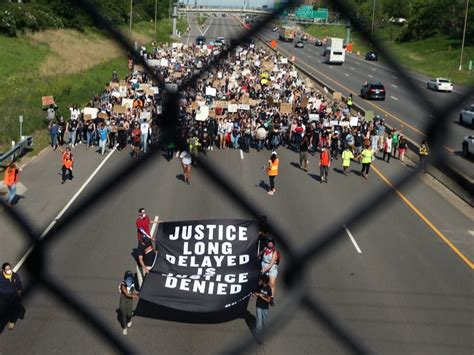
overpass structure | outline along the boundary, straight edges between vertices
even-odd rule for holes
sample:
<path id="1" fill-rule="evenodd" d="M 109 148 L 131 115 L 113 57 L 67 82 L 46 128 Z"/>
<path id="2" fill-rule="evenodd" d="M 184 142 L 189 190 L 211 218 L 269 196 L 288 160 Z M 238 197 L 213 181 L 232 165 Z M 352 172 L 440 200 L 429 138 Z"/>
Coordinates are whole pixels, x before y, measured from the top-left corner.
<path id="1" fill-rule="evenodd" d="M 240 7 L 217 7 L 178 7 L 178 14 L 194 13 L 197 14 L 243 14 L 262 15 L 271 13 L 271 10 L 267 9 L 258 8 Z"/>

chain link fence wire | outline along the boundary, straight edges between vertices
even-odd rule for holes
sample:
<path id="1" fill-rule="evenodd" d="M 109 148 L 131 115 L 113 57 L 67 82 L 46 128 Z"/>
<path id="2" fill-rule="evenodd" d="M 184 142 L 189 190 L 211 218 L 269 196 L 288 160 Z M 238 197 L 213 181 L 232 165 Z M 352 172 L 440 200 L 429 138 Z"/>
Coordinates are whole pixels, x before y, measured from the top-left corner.
<path id="1" fill-rule="evenodd" d="M 314 319 L 324 326 L 345 349 L 353 353 L 364 354 L 369 352 L 369 344 L 364 344 L 348 332 L 344 325 L 337 321 L 328 310 L 308 294 L 305 285 L 309 262 L 315 259 L 323 253 L 329 253 L 342 236 L 342 225 L 355 225 L 365 222 L 367 217 L 367 210 L 376 208 L 393 196 L 393 190 L 401 188 L 410 183 L 419 171 L 415 169 L 402 174 L 393 182 L 393 186 L 386 186 L 382 191 L 361 203 L 360 208 L 314 237 L 312 242 L 300 250 L 295 250 L 275 218 L 271 217 L 267 212 L 256 207 L 226 180 L 222 172 L 211 162 L 198 157 L 197 162 L 206 176 L 226 195 L 230 202 L 255 219 L 276 238 L 288 261 L 283 271 L 284 286 L 289 290 L 281 306 L 273 314 L 268 326 L 260 335 L 265 338 L 278 332 L 280 324 L 292 316 L 298 308 L 303 307 L 313 315 Z M 31 278 L 25 288 L 24 299 L 29 298 L 40 286 L 47 290 L 51 296 L 73 311 L 77 318 L 92 328 L 103 341 L 116 351 L 122 353 L 132 353 L 140 351 L 132 348 L 117 335 L 115 330 L 110 329 L 104 320 L 96 316 L 89 307 L 76 298 L 72 291 L 62 286 L 47 270 L 46 256 L 51 244 L 55 242 L 60 235 L 62 239 L 67 238 L 66 228 L 71 221 L 83 218 L 87 209 L 98 202 L 97 196 L 104 196 L 112 193 L 122 187 L 141 170 L 137 169 L 160 159 L 162 150 L 159 144 L 151 147 L 150 151 L 139 159 L 131 161 L 119 169 L 108 180 L 96 185 L 90 195 L 77 203 L 50 229 L 46 229 L 40 233 L 20 210 L 4 208 L 6 214 L 19 229 L 24 239 L 30 246 L 26 251 L 26 269 Z M 435 107 L 429 103 L 426 94 L 417 89 L 413 80 L 391 55 L 381 41 L 370 35 L 370 30 L 357 19 L 353 1 L 333 0 L 332 4 L 343 16 L 351 21 L 351 25 L 361 33 L 362 37 L 375 48 L 406 85 L 408 90 L 425 110 L 434 116 L 425 129 L 426 138 L 432 150 L 427 160 L 431 163 L 441 162 L 445 155 L 443 151 L 443 140 L 449 128 L 447 117 L 461 104 L 467 101 L 474 92 L 472 87 L 459 99 L 455 99 L 444 108 Z M 163 115 L 159 126 L 164 142 L 176 142 L 178 146 L 182 143 L 178 135 L 179 93 L 194 86 L 204 73 L 218 66 L 236 46 L 244 43 L 246 39 L 258 34 L 262 29 L 276 20 L 285 11 L 298 5 L 299 1 L 289 0 L 254 24 L 250 30 L 243 32 L 235 42 L 202 67 L 199 73 L 193 75 L 182 82 L 177 93 L 166 92 L 163 102 Z M 106 32 L 131 55 L 135 63 L 142 65 L 155 84 L 165 91 L 164 83 L 134 48 L 132 44 L 126 36 L 99 12 L 92 2 L 87 0 L 69 0 L 79 9 L 89 15 L 96 27 Z M 226 353 L 243 354 L 256 344 L 254 338 L 250 335 L 227 349 Z M 1 199 L 0 204 L 6 208 L 5 200 Z M 260 218 L 265 215 L 266 221 Z"/>

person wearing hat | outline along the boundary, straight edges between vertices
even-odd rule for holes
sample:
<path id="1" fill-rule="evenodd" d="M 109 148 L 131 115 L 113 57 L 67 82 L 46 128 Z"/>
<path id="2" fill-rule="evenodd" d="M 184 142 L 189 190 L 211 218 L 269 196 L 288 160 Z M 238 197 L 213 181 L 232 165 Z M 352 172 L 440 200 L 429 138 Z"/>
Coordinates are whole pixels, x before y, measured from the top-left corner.
<path id="1" fill-rule="evenodd" d="M 119 285 L 120 298 L 119 305 L 119 318 L 122 329 L 122 334 L 125 335 L 128 333 L 127 328 L 131 328 L 132 324 L 133 300 L 139 298 L 139 294 L 135 288 L 135 279 L 133 273 L 130 271 L 126 271 L 123 279 Z"/>
<path id="2" fill-rule="evenodd" d="M 269 195 L 273 195 L 276 190 L 275 189 L 275 178 L 278 174 L 279 164 L 279 160 L 277 157 L 277 152 L 273 151 L 271 154 L 270 158 L 268 161 L 266 169 L 269 177 L 269 189 L 268 193 Z"/>
<path id="3" fill-rule="evenodd" d="M 153 267 L 155 263 L 158 254 L 156 250 L 153 246 L 153 240 L 146 236 L 143 236 L 137 249 L 138 261 L 138 271 L 137 275 L 139 280 L 139 286 L 141 287 L 143 279 L 146 275 Z"/>

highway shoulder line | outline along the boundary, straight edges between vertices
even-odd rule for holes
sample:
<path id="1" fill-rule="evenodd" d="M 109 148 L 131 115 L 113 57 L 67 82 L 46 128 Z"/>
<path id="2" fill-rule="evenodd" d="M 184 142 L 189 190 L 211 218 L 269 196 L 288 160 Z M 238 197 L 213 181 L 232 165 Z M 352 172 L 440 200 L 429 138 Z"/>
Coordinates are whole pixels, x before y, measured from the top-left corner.
<path id="1" fill-rule="evenodd" d="M 350 231 L 345 224 L 343 227 L 345 230 L 350 239 L 354 246 L 356 250 L 359 254 L 362 254 L 362 251 L 359 246 L 357 242 Z"/>
<path id="2" fill-rule="evenodd" d="M 101 162 L 97 168 L 93 172 L 69 201 L 42 233 L 39 238 L 39 240 L 43 239 L 47 234 L 54 226 L 75 201 L 87 186 L 97 174 L 101 169 L 116 150 L 116 147 L 114 147 Z M 21 267 L 27 258 L 31 253 L 34 246 L 31 246 L 15 266 L 13 269 L 14 272 L 17 272 Z"/>
<path id="3" fill-rule="evenodd" d="M 394 191 L 403 202 L 424 222 L 444 243 L 465 263 L 472 269 L 474 269 L 474 263 L 455 246 L 435 225 L 414 205 L 404 194 L 393 185 L 391 181 L 380 172 L 376 167 L 372 165 L 372 167 L 375 172 L 380 178 L 383 181 L 394 190 Z"/>

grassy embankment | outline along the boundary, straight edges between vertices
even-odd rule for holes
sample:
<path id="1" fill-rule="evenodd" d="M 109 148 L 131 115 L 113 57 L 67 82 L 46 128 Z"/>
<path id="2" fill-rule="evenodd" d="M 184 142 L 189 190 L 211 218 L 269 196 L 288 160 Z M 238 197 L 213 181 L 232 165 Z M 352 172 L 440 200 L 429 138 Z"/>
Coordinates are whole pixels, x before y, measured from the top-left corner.
<path id="1" fill-rule="evenodd" d="M 461 39 L 455 39 L 444 37 L 440 37 L 432 38 L 421 41 L 414 41 L 403 43 L 394 42 L 402 28 L 395 26 L 389 26 L 382 29 L 377 30 L 375 34 L 381 39 L 388 49 L 403 67 L 415 71 L 434 77 L 446 77 L 450 79 L 455 83 L 463 85 L 472 85 L 474 82 L 474 73 L 471 75 L 468 69 L 469 60 L 474 60 L 474 46 L 465 46 L 463 60 L 463 71 L 458 71 L 459 65 L 461 45 Z M 306 27 L 305 31 L 318 38 L 329 37 L 336 37 L 345 38 L 345 26 L 332 25 L 328 26 L 322 26 L 313 25 Z M 362 57 L 370 48 L 369 44 L 363 40 L 359 33 L 352 31 L 353 54 L 359 51 Z"/>
<path id="2" fill-rule="evenodd" d="M 28 155 L 35 155 L 49 143 L 49 138 L 45 128 L 44 113 L 41 108 L 41 96 L 53 95 L 59 107 L 59 114 L 69 117 L 68 106 L 74 104 L 83 105 L 87 103 L 94 93 L 100 92 L 111 78 L 112 72 L 115 68 L 122 78 L 127 74 L 127 61 L 126 54 L 112 39 L 94 29 L 89 29 L 84 34 L 71 30 L 60 30 L 39 32 L 16 38 L 0 36 L 0 75 L 3 79 L 5 89 L 0 97 L 0 151 L 7 150 L 11 140 L 18 140 L 19 132 L 18 115 L 24 115 L 23 135 L 34 135 L 34 150 Z M 140 44 L 150 44 L 154 36 L 154 24 L 146 22 L 134 25 L 132 39 Z M 171 22 L 167 19 L 159 22 L 157 28 L 157 42 L 170 42 Z M 177 30 L 184 32 L 187 26 L 186 21 L 179 21 Z"/>

